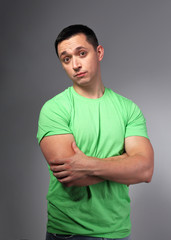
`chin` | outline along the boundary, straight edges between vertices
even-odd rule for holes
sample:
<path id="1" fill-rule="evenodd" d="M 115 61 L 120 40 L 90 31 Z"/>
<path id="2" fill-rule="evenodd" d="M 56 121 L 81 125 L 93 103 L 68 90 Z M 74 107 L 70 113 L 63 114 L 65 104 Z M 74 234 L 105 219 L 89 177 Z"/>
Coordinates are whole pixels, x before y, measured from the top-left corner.
<path id="1" fill-rule="evenodd" d="M 88 86 L 90 84 L 90 80 L 86 79 L 81 79 L 77 81 L 73 81 L 74 84 L 80 86 Z"/>
<path id="2" fill-rule="evenodd" d="M 84 87 L 86 87 L 90 85 L 90 81 L 82 81 L 84 82 L 79 82 L 78 85 Z"/>

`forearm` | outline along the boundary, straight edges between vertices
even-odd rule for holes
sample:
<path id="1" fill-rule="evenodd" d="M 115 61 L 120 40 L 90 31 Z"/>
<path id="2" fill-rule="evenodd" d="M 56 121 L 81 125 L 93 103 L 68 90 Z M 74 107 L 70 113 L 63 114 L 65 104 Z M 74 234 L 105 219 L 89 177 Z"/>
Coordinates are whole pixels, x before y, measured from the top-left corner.
<path id="1" fill-rule="evenodd" d="M 84 178 L 73 181 L 66 184 L 64 184 L 68 187 L 73 186 L 87 186 L 95 184 L 102 182 L 106 180 L 111 180 L 109 179 L 108 179 L 103 176 L 99 177 L 101 176 L 90 175 L 86 175 L 88 176 L 84 176 Z M 93 160 L 91 161 L 101 160 L 106 161 L 106 160 L 108 161 L 112 159 L 113 160 L 117 160 L 115 159 L 119 160 L 120 158 L 120 160 L 129 156 L 125 153 L 124 154 L 116 157 L 110 158 L 100 159 L 92 157 L 89 157 L 90 161 Z"/>
<path id="2" fill-rule="evenodd" d="M 144 156 L 140 154 L 138 154 L 133 156 L 123 155 L 104 159 L 92 158 L 90 162 L 89 163 L 89 172 L 90 176 L 94 176 L 102 178 L 106 180 L 114 181 L 117 182 L 129 185 L 130 184 L 134 184 L 142 182 L 150 182 L 152 176 L 153 168 L 146 160 Z"/>
<path id="3" fill-rule="evenodd" d="M 141 137 L 128 137 L 125 141 L 125 151 L 127 152 L 122 155 L 103 159 L 87 156 L 82 152 L 78 148 L 75 143 L 72 144 L 75 154 L 69 158 L 63 159 L 57 159 L 54 161 L 56 162 L 52 161 L 51 169 L 55 177 L 63 184 L 71 184 L 77 186 L 85 186 L 95 184 L 102 181 L 102 179 L 121 183 L 128 185 L 143 182 L 150 182 L 152 177 L 153 172 L 154 160 L 154 155 L 152 147 L 148 139 Z"/>
<path id="4" fill-rule="evenodd" d="M 104 177 L 104 175 L 100 176 L 101 175 L 97 176 L 93 175 L 93 172 L 89 173 L 91 175 L 84 175 L 83 178 L 75 180 L 70 182 L 64 183 L 66 187 L 75 186 L 87 186 L 95 184 L 102 182 L 106 180 L 109 180 L 114 181 L 108 178 L 109 177 Z M 93 157 L 88 157 L 89 160 L 93 162 L 90 163 L 92 164 L 86 167 L 91 168 L 92 165 L 96 164 L 96 161 L 101 161 L 100 163 L 102 163 L 102 161 L 106 161 L 116 160 L 121 160 L 129 156 L 125 153 L 119 156 L 110 158 L 100 159 Z M 63 182 L 62 178 L 61 180 L 57 179 L 61 182 Z"/>

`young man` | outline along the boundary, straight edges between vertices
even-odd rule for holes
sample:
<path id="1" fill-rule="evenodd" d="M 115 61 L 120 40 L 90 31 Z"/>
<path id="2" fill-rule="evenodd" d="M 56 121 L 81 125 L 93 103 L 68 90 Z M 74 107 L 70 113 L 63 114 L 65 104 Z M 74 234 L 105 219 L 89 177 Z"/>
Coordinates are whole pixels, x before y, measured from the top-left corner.
<path id="1" fill-rule="evenodd" d="M 82 25 L 72 25 L 62 30 L 58 36 L 55 43 L 56 52 L 64 69 L 73 83 L 73 86 L 46 102 L 42 109 L 40 114 L 38 132 L 37 137 L 42 151 L 47 161 L 50 173 L 50 182 L 49 191 L 47 196 L 48 206 L 47 240 L 54 239 L 71 239 L 76 240 L 87 239 L 130 239 L 131 230 L 130 211 L 129 185 L 144 182 L 150 182 L 153 174 L 153 150 L 147 135 L 145 120 L 139 108 L 132 101 L 117 94 L 110 89 L 104 87 L 101 77 L 100 62 L 103 58 L 104 50 L 102 46 L 98 44 L 98 41 L 93 31 L 89 28 Z"/>

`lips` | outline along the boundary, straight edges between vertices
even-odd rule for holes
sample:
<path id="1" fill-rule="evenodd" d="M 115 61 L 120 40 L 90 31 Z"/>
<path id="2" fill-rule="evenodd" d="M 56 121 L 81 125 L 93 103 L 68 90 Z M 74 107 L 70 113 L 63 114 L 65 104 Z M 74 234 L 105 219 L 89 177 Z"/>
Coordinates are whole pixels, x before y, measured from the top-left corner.
<path id="1" fill-rule="evenodd" d="M 81 77 L 85 76 L 86 72 L 79 72 L 81 73 L 77 73 L 74 77 Z"/>

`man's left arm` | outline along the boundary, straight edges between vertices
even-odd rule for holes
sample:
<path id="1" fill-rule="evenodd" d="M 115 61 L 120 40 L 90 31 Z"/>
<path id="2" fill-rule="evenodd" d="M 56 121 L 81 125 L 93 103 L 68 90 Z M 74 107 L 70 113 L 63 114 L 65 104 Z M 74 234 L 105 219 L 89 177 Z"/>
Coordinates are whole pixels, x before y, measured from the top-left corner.
<path id="1" fill-rule="evenodd" d="M 152 178 L 154 165 L 154 155 L 152 146 L 150 142 L 147 138 L 139 136 L 133 136 L 125 138 L 125 151 L 126 153 L 120 156 L 117 156 L 101 159 L 93 157 L 89 157 L 79 150 L 74 142 L 73 147 L 75 153 L 72 158 L 63 159 L 59 159 L 57 164 L 51 167 L 51 169 L 54 173 L 54 175 L 58 178 L 60 182 L 69 186 L 76 185 L 77 181 L 86 176 L 96 176 L 104 179 L 129 185 L 138 183 L 143 182 L 150 182 Z"/>
<path id="2" fill-rule="evenodd" d="M 105 163 L 103 159 L 103 161 L 99 161 L 99 165 L 98 166 L 96 170 L 95 168 L 94 175 L 98 175 L 103 178 L 113 181 L 129 185 L 138 183 L 143 182 L 150 182 L 152 178 L 154 165 L 154 154 L 152 146 L 150 142 L 147 138 L 143 137 L 135 136 L 130 136 L 132 137 L 127 137 L 125 140 L 125 149 L 127 156 L 128 157 L 122 158 L 124 159 L 116 157 L 107 158 Z"/>

